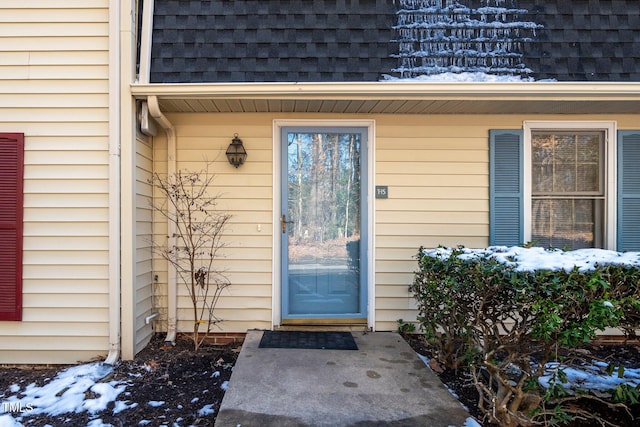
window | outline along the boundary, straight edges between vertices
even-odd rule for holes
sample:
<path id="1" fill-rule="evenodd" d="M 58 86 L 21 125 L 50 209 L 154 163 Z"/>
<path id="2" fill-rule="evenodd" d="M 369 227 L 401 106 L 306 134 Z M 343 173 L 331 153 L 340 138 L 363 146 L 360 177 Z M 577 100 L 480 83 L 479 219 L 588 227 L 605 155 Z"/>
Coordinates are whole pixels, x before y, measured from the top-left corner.
<path id="1" fill-rule="evenodd" d="M 615 131 L 615 122 L 525 122 L 523 130 L 490 130 L 490 245 L 518 245 L 534 241 L 538 246 L 573 249 L 591 247 L 610 249 L 621 251 L 640 251 L 640 131 Z"/>
<path id="2" fill-rule="evenodd" d="M 22 245 L 23 175 L 23 145 L 24 138 L 22 134 L 14 134 L 0 133 L 0 204 L 2 208 L 0 212 L 0 320 L 21 320 L 22 308 Z"/>
<path id="3" fill-rule="evenodd" d="M 531 239 L 537 246 L 572 249 L 602 247 L 604 242 L 604 205 L 605 199 L 604 160 L 605 132 L 596 131 L 531 131 Z"/>

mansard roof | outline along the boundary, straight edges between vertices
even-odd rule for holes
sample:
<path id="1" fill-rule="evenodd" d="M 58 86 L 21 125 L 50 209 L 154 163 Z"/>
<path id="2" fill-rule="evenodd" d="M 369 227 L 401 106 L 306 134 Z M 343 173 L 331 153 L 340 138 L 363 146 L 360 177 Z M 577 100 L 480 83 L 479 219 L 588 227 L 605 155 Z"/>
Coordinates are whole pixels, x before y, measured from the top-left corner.
<path id="1" fill-rule="evenodd" d="M 560 81 L 640 81 L 640 3 L 636 0 L 573 0 L 559 1 L 537 0 L 322 0 L 307 1 L 285 0 L 156 0 L 153 21 L 150 79 L 151 83 L 288 82 L 371 82 L 382 80 L 387 76 L 402 77 L 446 71 L 481 71 L 493 74 L 507 73 L 540 80 L 553 79 Z"/>

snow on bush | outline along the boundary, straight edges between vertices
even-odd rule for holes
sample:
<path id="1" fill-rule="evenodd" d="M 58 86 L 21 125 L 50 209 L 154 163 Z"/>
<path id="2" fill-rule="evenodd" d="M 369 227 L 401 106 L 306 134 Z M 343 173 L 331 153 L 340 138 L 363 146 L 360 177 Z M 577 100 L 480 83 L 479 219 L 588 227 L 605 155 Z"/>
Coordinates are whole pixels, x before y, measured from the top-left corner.
<path id="1" fill-rule="evenodd" d="M 600 249 L 580 249 L 572 251 L 564 251 L 557 249 L 547 249 L 536 247 L 494 246 L 480 249 L 459 248 L 462 253 L 457 256 L 461 259 L 485 258 L 494 259 L 503 264 L 515 267 L 519 271 L 550 270 L 554 271 L 559 270 L 570 271 L 576 267 L 581 271 L 593 270 L 596 266 L 610 264 L 640 267 L 640 252 L 618 252 Z M 442 259 L 448 258 L 454 252 L 452 248 L 439 247 L 439 248 L 423 250 L 424 255 Z"/>

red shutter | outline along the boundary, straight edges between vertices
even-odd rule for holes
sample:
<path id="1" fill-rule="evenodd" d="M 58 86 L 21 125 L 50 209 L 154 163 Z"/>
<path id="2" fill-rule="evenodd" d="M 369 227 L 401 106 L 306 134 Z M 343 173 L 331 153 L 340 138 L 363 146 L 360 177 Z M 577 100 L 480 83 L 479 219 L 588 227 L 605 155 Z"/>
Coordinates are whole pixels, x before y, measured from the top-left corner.
<path id="1" fill-rule="evenodd" d="M 21 320 L 22 314 L 22 259 L 23 211 L 23 183 L 24 135 L 16 133 L 0 133 L 0 320 Z"/>

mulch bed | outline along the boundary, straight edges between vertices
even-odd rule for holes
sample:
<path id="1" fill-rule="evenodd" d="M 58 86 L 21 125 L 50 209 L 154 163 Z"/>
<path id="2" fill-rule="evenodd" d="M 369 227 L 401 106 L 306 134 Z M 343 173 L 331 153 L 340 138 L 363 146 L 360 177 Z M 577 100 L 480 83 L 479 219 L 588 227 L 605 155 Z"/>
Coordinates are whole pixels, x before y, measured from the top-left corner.
<path id="1" fill-rule="evenodd" d="M 115 426 L 145 425 L 145 421 L 154 426 L 173 425 L 213 426 L 224 392 L 220 385 L 229 380 L 240 347 L 204 345 L 197 353 L 192 352 L 193 345 L 187 337 L 179 337 L 175 346 L 166 346 L 163 340 L 165 335 L 158 334 L 146 348 L 132 361 L 122 361 L 115 368 L 113 373 L 103 381 L 122 381 L 128 384 L 125 392 L 117 400 L 126 400 L 128 405 L 138 404 L 117 414 L 112 414 L 113 402 L 106 410 L 93 416 L 87 413 L 68 413 L 55 417 L 39 415 L 25 417 L 22 422 L 26 426 L 65 425 L 74 426 L 87 425 L 92 419 L 99 418 L 105 423 Z M 476 408 L 478 396 L 468 373 L 461 369 L 457 371 L 443 369 L 438 376 L 478 420 L 483 417 Z M 56 375 L 58 368 L 42 369 L 2 368 L 0 372 L 0 402 L 3 394 L 8 396 L 11 384 L 20 384 L 22 388 L 31 383 L 41 386 Z M 613 345 L 593 345 L 585 348 L 596 358 L 620 363 L 628 367 L 640 367 L 640 355 L 639 346 L 617 344 Z M 632 407 L 635 421 L 620 411 L 613 411 L 603 406 L 599 408 L 589 401 L 589 409 L 600 413 L 611 422 L 622 427 L 640 425 L 640 404 Z M 429 358 L 435 358 L 434 350 L 421 335 L 405 335 L 407 341 L 415 351 Z M 198 411 L 205 403 L 212 404 L 215 413 L 204 416 L 198 415 Z M 148 405 L 149 401 L 167 401 L 166 405 L 156 407 Z M 583 424 L 575 423 L 570 427 L 594 426 L 592 421 Z"/>
<path id="2" fill-rule="evenodd" d="M 483 415 L 477 407 L 479 396 L 469 371 L 465 369 L 452 370 L 437 363 L 437 356 L 435 348 L 425 341 L 424 336 L 417 334 L 410 335 L 402 335 L 405 339 L 416 352 L 433 360 L 432 364 L 435 372 L 443 383 L 456 395 L 459 400 L 477 420 L 482 420 Z M 585 345 L 583 351 L 590 355 L 593 359 L 614 363 L 630 368 L 640 368 L 640 346 L 620 343 L 610 344 Z M 609 407 L 603 404 L 597 405 L 591 400 L 576 401 L 576 405 L 581 405 L 592 413 L 598 413 L 602 418 L 607 420 L 614 425 L 622 427 L 635 427 L 640 425 L 640 404 L 631 405 L 631 416 L 622 410 Z M 592 427 L 596 425 L 592 419 L 587 421 L 574 421 L 567 427 Z M 494 427 L 494 424 L 484 423 L 484 427 Z"/>
<path id="3" fill-rule="evenodd" d="M 22 423 L 26 426 L 83 426 L 98 417 L 106 424 L 121 426 L 149 425 L 151 426 L 175 425 L 213 426 L 216 415 L 225 392 L 220 386 L 229 379 L 240 348 L 203 345 L 197 353 L 193 353 L 193 344 L 188 338 L 179 336 L 174 346 L 164 344 L 164 334 L 157 334 L 146 348 L 136 356 L 134 361 L 120 361 L 110 375 L 101 381 L 120 381 L 128 384 L 124 393 L 118 396 L 118 400 L 126 400 L 128 406 L 138 404 L 115 415 L 111 412 L 115 404 L 110 403 L 106 411 L 93 415 L 86 412 L 76 413 L 66 413 L 58 416 L 36 415 L 24 417 Z M 56 368 L 44 369 L 27 369 L 5 368 L 0 370 L 0 402 L 3 393 L 8 393 L 9 387 L 13 384 L 27 385 L 33 383 L 40 386 L 55 376 L 60 369 Z M 199 416 L 198 411 L 206 404 L 211 404 L 214 411 L 213 415 Z M 168 403 L 157 407 L 148 404 L 161 401 Z"/>

